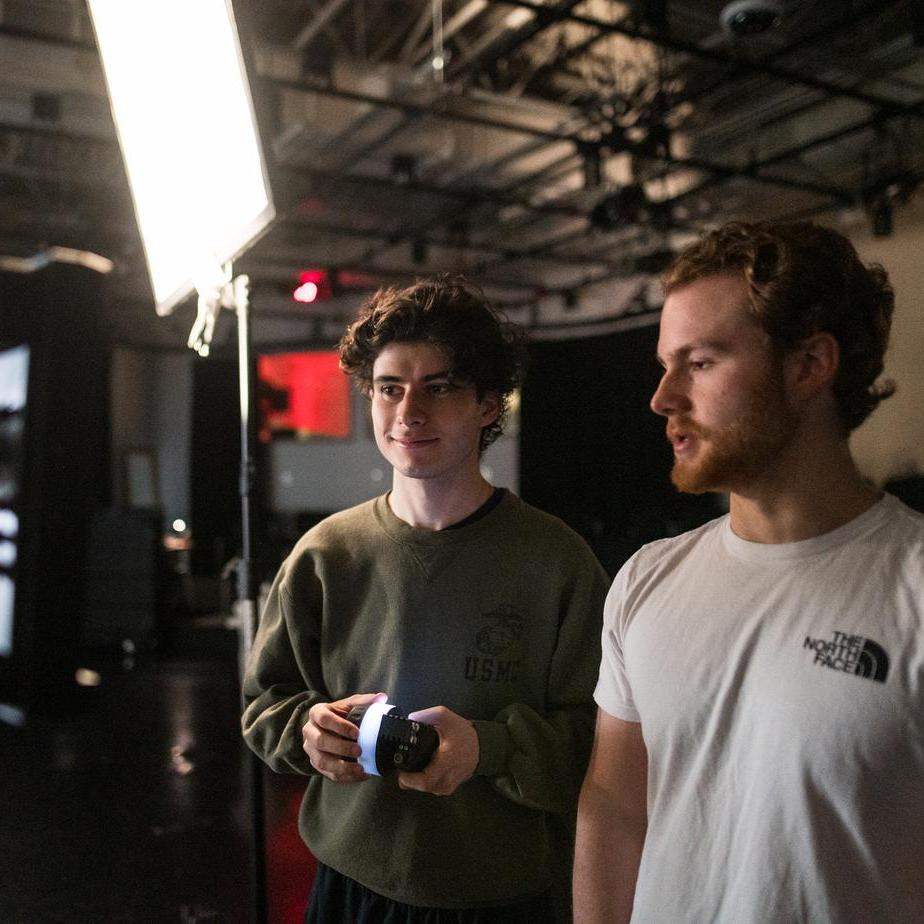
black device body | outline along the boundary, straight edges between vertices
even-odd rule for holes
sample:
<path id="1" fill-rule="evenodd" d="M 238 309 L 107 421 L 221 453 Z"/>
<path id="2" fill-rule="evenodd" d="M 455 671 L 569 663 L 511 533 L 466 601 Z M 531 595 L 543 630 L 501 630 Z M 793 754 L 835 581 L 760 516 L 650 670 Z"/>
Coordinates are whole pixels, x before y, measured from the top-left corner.
<path id="1" fill-rule="evenodd" d="M 432 726 L 408 719 L 406 713 L 396 706 L 381 717 L 381 723 L 376 741 L 374 758 L 376 767 L 383 776 L 398 771 L 420 771 L 428 765 L 439 744 L 439 735 Z M 359 728 L 368 706 L 356 706 L 346 716 Z"/>

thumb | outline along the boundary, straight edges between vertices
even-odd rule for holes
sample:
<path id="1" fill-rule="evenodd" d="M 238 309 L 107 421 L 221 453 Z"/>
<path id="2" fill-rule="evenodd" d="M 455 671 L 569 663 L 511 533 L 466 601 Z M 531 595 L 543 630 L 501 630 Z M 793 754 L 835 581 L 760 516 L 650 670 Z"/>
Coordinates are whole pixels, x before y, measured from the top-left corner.
<path id="1" fill-rule="evenodd" d="M 366 706 L 376 702 L 382 702 L 387 700 L 389 694 L 382 692 L 374 693 L 354 694 L 342 702 L 349 708 L 356 706 Z"/>
<path id="2" fill-rule="evenodd" d="M 437 727 L 440 725 L 441 707 L 435 706 L 409 713 L 408 719 Z"/>

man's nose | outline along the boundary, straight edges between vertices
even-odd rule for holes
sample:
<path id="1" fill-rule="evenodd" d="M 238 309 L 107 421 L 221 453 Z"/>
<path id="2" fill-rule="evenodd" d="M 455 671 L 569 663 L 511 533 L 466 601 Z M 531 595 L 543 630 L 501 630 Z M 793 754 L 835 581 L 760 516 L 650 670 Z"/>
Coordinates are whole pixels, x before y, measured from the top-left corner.
<path id="1" fill-rule="evenodd" d="M 418 425 L 424 422 L 426 414 L 423 402 L 420 397 L 414 391 L 409 389 L 404 395 L 399 405 L 397 414 L 398 420 L 406 426 L 411 426 Z"/>
<path id="2" fill-rule="evenodd" d="M 665 416 L 689 410 L 689 398 L 679 376 L 669 370 L 665 370 L 661 378 L 657 388 L 650 402 L 651 409 L 657 414 Z"/>

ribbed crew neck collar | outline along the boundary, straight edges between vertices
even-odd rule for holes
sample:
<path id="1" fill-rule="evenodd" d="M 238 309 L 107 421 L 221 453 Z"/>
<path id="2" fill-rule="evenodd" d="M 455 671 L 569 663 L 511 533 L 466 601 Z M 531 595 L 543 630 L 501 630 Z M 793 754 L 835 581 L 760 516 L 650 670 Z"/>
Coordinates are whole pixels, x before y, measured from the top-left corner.
<path id="1" fill-rule="evenodd" d="M 743 539 L 732 532 L 730 516 L 726 515 L 721 528 L 722 540 L 727 551 L 736 558 L 757 563 L 776 561 L 805 559 L 831 550 L 845 543 L 875 530 L 895 512 L 897 501 L 891 495 L 886 494 L 864 512 L 841 526 L 818 536 L 792 543 L 759 543 Z"/>
<path id="2" fill-rule="evenodd" d="M 381 495 L 374 500 L 374 516 L 385 532 L 396 540 L 433 547 L 470 541 L 493 527 L 499 519 L 507 517 L 514 506 L 514 496 L 507 490 L 504 496 L 494 508 L 471 524 L 439 530 L 432 530 L 413 526 L 397 517 L 391 509 L 386 494 Z"/>

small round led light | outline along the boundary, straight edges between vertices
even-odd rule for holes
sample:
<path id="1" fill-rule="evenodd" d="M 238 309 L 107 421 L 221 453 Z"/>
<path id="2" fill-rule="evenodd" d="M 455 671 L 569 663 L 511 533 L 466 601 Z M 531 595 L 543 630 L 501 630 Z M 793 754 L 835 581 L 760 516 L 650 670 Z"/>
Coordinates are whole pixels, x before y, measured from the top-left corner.
<path id="1" fill-rule="evenodd" d="M 319 292 L 319 286 L 314 282 L 308 281 L 298 286 L 293 293 L 293 299 L 298 302 L 306 304 L 312 303 L 317 299 Z"/>
<path id="2" fill-rule="evenodd" d="M 355 707 L 348 713 L 348 719 L 360 728 L 358 742 L 362 752 L 357 762 L 368 775 L 380 776 L 400 770 L 420 771 L 428 764 L 439 744 L 439 734 L 432 726 L 409 719 L 402 710 L 389 703 L 376 702 L 366 706 Z"/>

